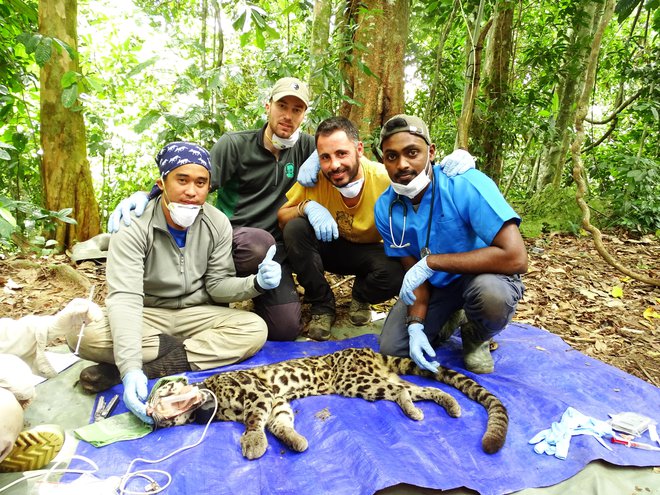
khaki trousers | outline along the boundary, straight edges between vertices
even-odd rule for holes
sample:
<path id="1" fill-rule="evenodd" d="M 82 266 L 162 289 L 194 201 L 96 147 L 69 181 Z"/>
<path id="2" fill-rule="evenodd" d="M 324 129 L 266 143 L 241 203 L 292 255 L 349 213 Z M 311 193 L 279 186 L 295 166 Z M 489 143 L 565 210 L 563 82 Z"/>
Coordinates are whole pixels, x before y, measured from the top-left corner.
<path id="1" fill-rule="evenodd" d="M 181 309 L 172 309 L 145 307 L 143 311 L 142 346 L 143 364 L 157 359 L 159 342 L 158 334 L 163 333 L 184 339 L 183 344 L 186 351 L 188 360 L 193 370 L 203 370 L 226 365 L 241 361 L 253 355 L 263 347 L 267 337 L 267 326 L 263 319 L 251 312 L 214 305 L 204 305 Z M 86 327 L 80 343 L 79 354 L 81 358 L 97 362 L 115 363 L 113 351 L 113 342 L 107 315 L 104 319 L 90 324 Z M 71 349 L 75 349 L 78 339 L 78 332 L 67 334 L 67 343 Z"/>

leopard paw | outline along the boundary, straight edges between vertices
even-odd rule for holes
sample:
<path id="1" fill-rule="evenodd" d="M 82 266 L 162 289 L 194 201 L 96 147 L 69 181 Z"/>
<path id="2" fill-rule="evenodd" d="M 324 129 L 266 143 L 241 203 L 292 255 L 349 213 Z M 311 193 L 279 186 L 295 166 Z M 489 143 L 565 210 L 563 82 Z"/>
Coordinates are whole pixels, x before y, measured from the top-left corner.
<path id="1" fill-rule="evenodd" d="M 267 438 L 264 432 L 260 431 L 252 431 L 248 432 L 245 432 L 241 438 L 242 455 L 250 460 L 259 458 L 264 455 L 267 448 Z"/>
<path id="2" fill-rule="evenodd" d="M 297 452 L 304 452 L 308 447 L 308 442 L 306 438 L 300 434 L 296 433 L 295 437 L 290 439 L 290 445 L 291 449 Z"/>

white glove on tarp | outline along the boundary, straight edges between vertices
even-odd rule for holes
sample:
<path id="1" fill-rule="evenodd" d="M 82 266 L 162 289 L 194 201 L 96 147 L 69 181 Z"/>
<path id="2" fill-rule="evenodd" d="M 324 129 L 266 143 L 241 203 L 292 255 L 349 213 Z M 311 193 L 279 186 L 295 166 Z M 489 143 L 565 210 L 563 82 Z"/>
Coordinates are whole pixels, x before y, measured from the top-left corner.
<path id="1" fill-rule="evenodd" d="M 0 353 L 12 354 L 26 362 L 32 369 L 34 373 L 47 378 L 55 377 L 57 373 L 44 354 L 47 344 L 52 340 L 73 331 L 79 330 L 83 323 L 88 323 L 102 319 L 104 315 L 102 309 L 96 304 L 86 299 L 77 298 L 68 303 L 66 307 L 54 315 L 46 316 L 30 315 L 17 319 L 4 318 L 0 319 Z"/>
<path id="2" fill-rule="evenodd" d="M 605 422 L 585 415 L 581 413 L 572 407 L 568 407 L 562 416 L 560 422 L 553 422 L 550 428 L 543 430 L 535 435 L 528 443 L 535 444 L 534 451 L 538 454 L 542 454 L 553 455 L 559 459 L 565 460 L 567 456 L 572 436 L 585 434 L 600 438 L 604 435 L 611 435 L 612 431 L 611 426 Z"/>

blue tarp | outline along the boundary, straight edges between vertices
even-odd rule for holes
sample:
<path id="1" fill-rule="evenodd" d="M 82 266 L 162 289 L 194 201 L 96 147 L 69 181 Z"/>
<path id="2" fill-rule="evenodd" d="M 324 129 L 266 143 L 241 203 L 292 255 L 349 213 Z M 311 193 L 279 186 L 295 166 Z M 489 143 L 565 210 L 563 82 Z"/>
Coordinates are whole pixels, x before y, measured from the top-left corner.
<path id="1" fill-rule="evenodd" d="M 487 418 L 485 410 L 452 388 L 427 378 L 407 377 L 412 382 L 439 387 L 456 397 L 463 410 L 461 418 L 450 418 L 442 408 L 431 402 L 416 403 L 425 413 L 424 421 L 416 422 L 406 417 L 396 404 L 387 401 L 373 402 L 336 396 L 309 397 L 293 401 L 297 431 L 307 437 L 310 446 L 305 453 L 292 452 L 269 433 L 269 448 L 261 459 L 249 461 L 242 457 L 239 440 L 244 428 L 240 423 L 213 422 L 203 443 L 153 467 L 139 462 L 133 469 L 160 468 L 174 475 L 173 484 L 164 493 L 181 495 L 190 494 L 348 494 L 365 495 L 401 483 L 436 489 L 450 489 L 464 486 L 485 495 L 506 494 L 526 488 L 554 485 L 576 474 L 593 460 L 601 459 L 619 466 L 660 466 L 660 453 L 614 445 L 610 452 L 589 436 L 573 437 L 567 460 L 534 453 L 527 440 L 559 418 L 569 405 L 594 418 L 606 420 L 611 412 L 635 411 L 660 421 L 660 389 L 573 349 L 554 334 L 524 324 L 511 324 L 496 338 L 500 348 L 493 353 L 496 372 L 490 375 L 470 375 L 500 398 L 510 413 L 510 429 L 503 450 L 491 456 L 480 449 Z M 124 474 L 133 458 L 157 459 L 200 438 L 204 426 L 189 425 L 155 431 L 141 439 L 116 443 L 99 449 L 81 441 L 76 453 L 93 459 L 100 467 L 99 477 Z M 262 351 L 247 361 L 221 370 L 241 369 L 308 355 L 324 354 L 348 347 L 377 347 L 377 336 L 368 335 L 336 342 L 268 342 Z M 463 372 L 460 340 L 455 336 L 437 352 L 443 365 Z M 191 384 L 220 370 L 188 373 Z M 71 467 L 87 467 L 75 459 Z M 122 391 L 120 385 L 105 396 Z M 126 410 L 119 407 L 115 414 Z"/>

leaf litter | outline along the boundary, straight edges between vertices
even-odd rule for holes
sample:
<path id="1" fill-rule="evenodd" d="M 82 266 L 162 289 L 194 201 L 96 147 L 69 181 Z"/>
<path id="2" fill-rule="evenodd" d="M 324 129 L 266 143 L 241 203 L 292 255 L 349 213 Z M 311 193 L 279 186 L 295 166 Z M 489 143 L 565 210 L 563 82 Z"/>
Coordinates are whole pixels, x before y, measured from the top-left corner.
<path id="1" fill-rule="evenodd" d="M 557 334 L 573 348 L 660 387 L 660 288 L 647 285 L 624 275 L 605 262 L 597 252 L 590 237 L 555 234 L 546 234 L 540 237 L 526 240 L 529 256 L 529 271 L 523 278 L 526 288 L 525 296 L 518 306 L 514 321 L 530 324 Z M 102 306 L 106 293 L 104 264 L 89 261 L 76 265 L 66 254 L 44 258 L 22 255 L 8 257 L 0 263 L 0 317 L 16 318 L 30 314 L 53 314 L 65 306 L 67 302 L 76 297 L 87 298 L 91 284 L 96 286 L 94 300 Z M 603 240 L 608 250 L 624 265 L 644 272 L 649 277 L 660 278 L 660 241 L 650 235 L 636 240 L 621 234 L 604 235 Z M 351 298 L 352 278 L 327 273 L 328 278 L 335 294 L 339 321 L 346 321 Z M 386 312 L 393 303 L 393 299 L 382 304 L 371 306 L 375 311 Z M 309 318 L 308 308 L 303 306 L 303 318 Z M 250 302 L 238 306 L 250 309 Z"/>

